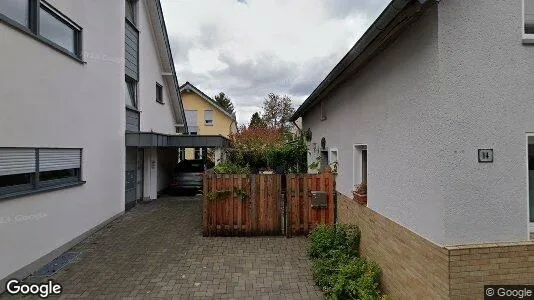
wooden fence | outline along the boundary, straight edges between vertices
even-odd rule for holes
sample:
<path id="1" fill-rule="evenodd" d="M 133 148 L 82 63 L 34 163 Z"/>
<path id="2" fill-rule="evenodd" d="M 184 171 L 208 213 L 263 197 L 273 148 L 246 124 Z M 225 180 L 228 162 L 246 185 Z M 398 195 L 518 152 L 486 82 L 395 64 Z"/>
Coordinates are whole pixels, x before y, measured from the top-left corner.
<path id="1" fill-rule="evenodd" d="M 329 173 L 315 175 L 305 174 L 291 174 L 287 175 L 288 207 L 288 223 L 290 227 L 290 235 L 298 235 L 307 234 L 315 228 L 319 224 L 334 224 L 335 200 L 335 183 L 334 174 Z M 312 207 L 312 191 L 320 191 L 327 192 L 327 207 Z"/>
<path id="2" fill-rule="evenodd" d="M 203 231 L 205 236 L 246 235 L 292 235 L 307 234 L 319 224 L 334 224 L 335 196 L 335 184 L 334 175 L 330 173 L 316 175 L 302 174 L 276 175 L 226 175 L 208 174 L 204 176 Z M 312 208 L 311 191 L 322 191 L 327 192 L 327 208 Z"/>

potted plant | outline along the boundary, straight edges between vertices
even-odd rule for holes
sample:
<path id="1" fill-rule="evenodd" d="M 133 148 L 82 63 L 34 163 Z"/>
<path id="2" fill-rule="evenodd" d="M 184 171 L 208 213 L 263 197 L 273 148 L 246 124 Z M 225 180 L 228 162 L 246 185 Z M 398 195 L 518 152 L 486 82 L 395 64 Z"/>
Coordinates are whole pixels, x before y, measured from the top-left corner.
<path id="1" fill-rule="evenodd" d="M 359 184 L 353 192 L 353 196 L 355 201 L 360 204 L 363 205 L 367 206 L 367 185 L 366 181 L 363 181 L 363 182 Z"/>

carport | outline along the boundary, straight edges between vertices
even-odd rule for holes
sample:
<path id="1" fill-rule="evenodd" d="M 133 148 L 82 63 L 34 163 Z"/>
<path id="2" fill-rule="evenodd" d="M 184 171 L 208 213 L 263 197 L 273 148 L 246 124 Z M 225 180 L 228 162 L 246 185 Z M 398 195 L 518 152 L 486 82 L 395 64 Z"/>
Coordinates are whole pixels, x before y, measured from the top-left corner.
<path id="1" fill-rule="evenodd" d="M 225 160 L 224 149 L 230 145 L 230 140 L 223 136 L 219 135 L 173 135 L 150 132 L 127 132 L 125 137 L 126 153 L 126 169 L 125 192 L 126 209 L 133 207 L 137 200 L 153 200 L 157 198 L 158 193 L 164 189 L 172 178 L 172 172 L 178 161 L 178 150 L 188 148 L 202 148 L 204 153 L 209 149 L 215 149 L 215 164 Z"/>

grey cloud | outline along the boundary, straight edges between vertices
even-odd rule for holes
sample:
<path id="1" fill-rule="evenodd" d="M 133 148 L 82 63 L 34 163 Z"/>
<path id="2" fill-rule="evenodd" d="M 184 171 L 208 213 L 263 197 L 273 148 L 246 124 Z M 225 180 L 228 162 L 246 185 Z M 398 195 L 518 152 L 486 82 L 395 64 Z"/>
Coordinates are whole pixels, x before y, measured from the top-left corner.
<path id="1" fill-rule="evenodd" d="M 202 24 L 200 28 L 200 36 L 196 40 L 200 46 L 204 47 L 209 49 L 214 48 L 224 42 L 224 36 L 221 30 L 216 24 L 212 23 L 208 23 L 206 24 Z"/>
<path id="2" fill-rule="evenodd" d="M 191 40 L 184 37 L 178 36 L 170 36 L 169 38 L 172 51 L 173 58 L 175 63 L 178 63 L 185 62 L 189 61 L 189 50 L 194 47 L 194 41 Z"/>
<path id="3" fill-rule="evenodd" d="M 247 4 L 247 0 L 236 0 L 240 3 Z"/>
<path id="4" fill-rule="evenodd" d="M 389 2 L 388 0 L 324 0 L 323 4 L 326 10 L 327 9 L 332 16 L 336 18 L 342 19 L 354 13 L 362 13 L 374 16 L 378 14 Z"/>

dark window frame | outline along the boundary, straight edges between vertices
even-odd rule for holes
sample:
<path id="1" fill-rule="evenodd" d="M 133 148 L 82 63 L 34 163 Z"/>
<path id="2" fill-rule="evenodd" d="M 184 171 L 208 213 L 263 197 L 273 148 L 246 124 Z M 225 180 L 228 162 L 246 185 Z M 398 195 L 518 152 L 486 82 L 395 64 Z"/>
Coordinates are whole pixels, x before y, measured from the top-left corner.
<path id="1" fill-rule="evenodd" d="M 83 59 L 83 28 L 69 18 L 60 11 L 44 0 L 25 0 L 29 2 L 28 24 L 27 26 L 18 22 L 6 15 L 0 13 L 0 21 L 46 45 L 59 52 L 66 55 L 80 63 L 84 64 L 86 63 Z M 74 53 L 59 45 L 40 34 L 39 25 L 40 22 L 39 17 L 41 9 L 44 9 L 54 17 L 69 27 L 74 30 Z"/>
<path id="2" fill-rule="evenodd" d="M 133 86 L 134 92 L 134 106 L 130 105 L 127 102 L 126 104 L 126 108 L 127 108 L 138 111 L 139 103 L 138 98 L 139 100 L 138 93 L 138 81 L 126 75 L 125 76 L 125 83 L 127 86 L 127 90 L 129 90 L 128 85 L 129 83 L 135 85 Z"/>
<path id="3" fill-rule="evenodd" d="M 137 27 L 138 16 L 138 1 L 136 0 L 123 0 L 125 1 L 125 19 L 129 22 L 135 27 Z M 128 16 L 127 9 L 127 5 L 126 3 L 131 3 L 133 10 L 132 15 L 133 19 L 129 19 Z"/>
<path id="4" fill-rule="evenodd" d="M 87 181 L 82 180 L 83 158 L 83 148 L 46 148 L 42 147 L 38 148 L 10 147 L 6 148 L 23 149 L 35 149 L 35 159 L 36 163 L 34 172 L 26 173 L 18 173 L 12 175 L 23 174 L 28 174 L 30 177 L 30 183 L 3 187 L 0 188 L 0 200 L 15 198 L 45 192 L 77 186 L 85 184 Z M 69 170 L 73 170 L 74 176 L 70 176 L 61 178 L 46 180 L 40 180 L 40 174 L 53 171 L 45 171 L 41 172 L 39 169 L 39 149 L 74 149 L 80 151 L 80 168 L 54 170 L 56 171 Z"/>
<path id="5" fill-rule="evenodd" d="M 163 89 L 163 85 L 162 85 L 157 82 L 156 83 L 156 102 L 161 103 L 159 104 L 164 104 L 163 97 L 164 96 Z"/>

